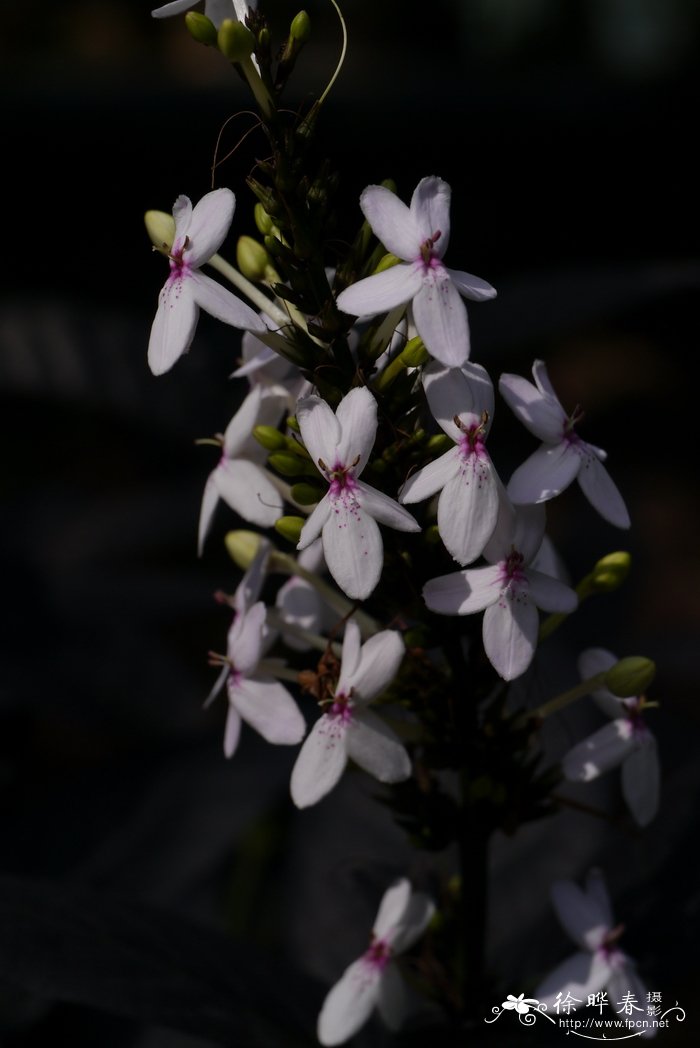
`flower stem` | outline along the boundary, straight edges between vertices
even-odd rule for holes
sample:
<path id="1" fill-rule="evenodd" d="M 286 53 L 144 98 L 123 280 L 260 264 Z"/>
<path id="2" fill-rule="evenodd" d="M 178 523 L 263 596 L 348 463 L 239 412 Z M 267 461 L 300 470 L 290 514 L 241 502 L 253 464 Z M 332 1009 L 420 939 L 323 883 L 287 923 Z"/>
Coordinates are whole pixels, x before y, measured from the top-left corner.
<path id="1" fill-rule="evenodd" d="M 600 687 L 604 687 L 608 672 L 601 672 L 570 689 L 554 697 L 538 707 L 534 710 L 525 712 L 520 720 L 543 719 L 562 709 Z"/>
<path id="2" fill-rule="evenodd" d="M 224 276 L 239 290 L 244 293 L 255 306 L 272 319 L 274 323 L 280 327 L 288 326 L 290 322 L 288 315 L 267 297 L 264 293 L 245 277 L 233 266 L 216 253 L 207 263 Z"/>

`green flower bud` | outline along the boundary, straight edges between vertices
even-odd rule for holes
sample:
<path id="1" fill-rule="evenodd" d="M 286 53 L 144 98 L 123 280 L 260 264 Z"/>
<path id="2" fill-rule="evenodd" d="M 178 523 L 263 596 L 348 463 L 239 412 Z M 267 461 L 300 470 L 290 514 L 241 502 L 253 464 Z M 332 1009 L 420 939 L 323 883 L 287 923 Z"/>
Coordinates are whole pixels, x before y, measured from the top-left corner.
<path id="1" fill-rule="evenodd" d="M 268 458 L 269 465 L 279 473 L 284 476 L 297 476 L 310 475 L 314 477 L 318 475 L 317 471 L 309 461 L 289 451 L 274 451 Z"/>
<path id="2" fill-rule="evenodd" d="M 438 434 L 431 436 L 427 443 L 427 449 L 431 454 L 440 455 L 444 453 L 454 446 L 454 442 L 445 434 Z"/>
<path id="3" fill-rule="evenodd" d="M 319 502 L 323 496 L 321 490 L 317 487 L 311 484 L 304 482 L 295 483 L 291 488 L 291 495 L 294 501 L 303 506 L 313 505 Z"/>
<path id="4" fill-rule="evenodd" d="M 620 698 L 636 697 L 644 693 L 651 683 L 655 675 L 656 669 L 655 663 L 650 659 L 640 656 L 632 656 L 621 659 L 607 673 L 605 679 L 605 686 L 616 696 Z"/>
<path id="5" fill-rule="evenodd" d="M 306 11 L 302 10 L 293 18 L 290 28 L 289 34 L 290 38 L 300 45 L 304 44 L 310 39 L 311 33 L 311 24 L 309 16 Z"/>
<path id="6" fill-rule="evenodd" d="M 250 236 L 243 235 L 238 238 L 236 250 L 236 257 L 239 270 L 247 279 L 253 282 L 263 281 L 266 276 L 267 267 L 271 265 L 271 259 L 263 245 Z"/>
<path id="7" fill-rule="evenodd" d="M 435 523 L 426 528 L 424 532 L 425 541 L 430 545 L 437 545 L 441 539 L 438 527 Z"/>
<path id="8" fill-rule="evenodd" d="M 203 14 L 192 11 L 188 11 L 185 16 L 185 22 L 186 26 L 194 40 L 207 46 L 217 46 L 217 31 L 215 26 L 211 20 Z"/>
<path id="9" fill-rule="evenodd" d="M 417 336 L 408 342 L 402 351 L 399 357 L 405 367 L 417 367 L 428 362 L 431 358 L 420 337 Z"/>
<path id="10" fill-rule="evenodd" d="M 261 203 L 257 202 L 254 208 L 254 218 L 257 229 L 263 235 L 271 234 L 274 228 L 274 222 Z"/>
<path id="11" fill-rule="evenodd" d="M 380 273 L 394 266 L 400 262 L 399 258 L 393 254 L 389 253 L 383 255 L 373 272 L 373 275 Z"/>
<path id="12" fill-rule="evenodd" d="M 297 420 L 295 416 L 289 416 L 286 420 L 286 424 L 289 429 L 298 434 L 300 434 L 300 428 Z"/>
<path id="13" fill-rule="evenodd" d="M 255 47 L 255 40 L 251 32 L 241 23 L 234 19 L 224 19 L 218 31 L 218 46 L 223 55 L 231 62 L 240 63 L 251 55 Z"/>
<path id="14" fill-rule="evenodd" d="M 284 538 L 295 545 L 298 543 L 301 532 L 305 522 L 304 518 L 296 516 L 282 516 L 274 525 L 276 531 Z"/>
<path id="15" fill-rule="evenodd" d="M 144 216 L 144 220 L 147 232 L 156 249 L 167 256 L 171 249 L 175 234 L 175 221 L 172 215 L 158 210 L 148 210 Z"/>
<path id="16" fill-rule="evenodd" d="M 286 447 L 286 439 L 284 435 L 274 427 L 267 425 L 256 425 L 252 432 L 255 439 L 268 451 L 275 452 L 280 450 Z"/>
<path id="17" fill-rule="evenodd" d="M 601 558 L 595 565 L 591 574 L 591 587 L 597 591 L 608 592 L 615 590 L 625 581 L 630 571 L 631 559 L 630 554 L 625 551 L 618 551 Z"/>
<path id="18" fill-rule="evenodd" d="M 254 559 L 259 549 L 262 538 L 258 533 L 246 530 L 232 530 L 225 535 L 224 542 L 227 551 L 235 563 L 241 570 L 246 571 Z"/>
<path id="19" fill-rule="evenodd" d="M 394 179 L 389 178 L 381 181 L 381 186 L 387 189 L 392 193 L 396 194 L 398 189 L 397 184 Z"/>

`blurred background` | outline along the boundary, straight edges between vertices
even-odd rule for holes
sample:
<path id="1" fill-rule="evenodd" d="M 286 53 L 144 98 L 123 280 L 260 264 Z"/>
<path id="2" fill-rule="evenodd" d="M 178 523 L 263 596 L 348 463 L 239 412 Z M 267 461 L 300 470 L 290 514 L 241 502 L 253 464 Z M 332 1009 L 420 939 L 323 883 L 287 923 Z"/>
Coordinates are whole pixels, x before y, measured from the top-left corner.
<path id="1" fill-rule="evenodd" d="M 424 872 L 361 775 L 348 775 L 332 799 L 301 815 L 291 810 L 286 787 L 295 752 L 267 747 L 246 731 L 238 755 L 228 763 L 220 752 L 225 704 L 201 711 L 213 677 L 205 653 L 224 648 L 228 619 L 211 596 L 238 581 L 219 540 L 236 519 L 221 508 L 204 558 L 195 557 L 199 500 L 216 452 L 193 442 L 225 428 L 241 393 L 228 379 L 240 351 L 236 333 L 203 315 L 191 353 L 157 381 L 147 369 L 145 347 L 166 265 L 150 248 L 141 217 L 148 207 L 169 211 L 178 193 L 197 199 L 211 187 L 213 158 L 238 150 L 216 169 L 214 185 L 230 185 L 239 199 L 233 234 L 253 233 L 252 201 L 243 181 L 265 144 L 253 132 L 245 90 L 222 56 L 192 42 L 181 17 L 155 22 L 146 0 L 27 2 L 4 11 L 0 51 L 5 161 L 4 273 L 0 293 L 0 414 L 6 458 L 0 552 L 6 588 L 0 683 L 0 813 L 1 827 L 0 1044 L 27 1048 L 70 1035 L 73 1047 L 192 1048 L 305 1044 L 325 990 L 363 949 L 378 900 L 394 875 Z M 357 200 L 364 185 L 393 176 L 405 200 L 423 175 L 438 174 L 454 187 L 450 263 L 485 277 L 500 290 L 495 304 L 472 307 L 473 357 L 491 371 L 528 374 L 534 357 L 544 358 L 566 408 L 585 407 L 584 437 L 608 450 L 610 471 L 626 497 L 634 525 L 628 536 L 615 533 L 573 489 L 550 509 L 551 533 L 575 580 L 612 548 L 630 549 L 634 572 L 621 592 L 586 604 L 543 653 L 527 686 L 544 697 L 574 682 L 573 659 L 588 644 L 651 657 L 659 664 L 650 723 L 659 741 L 663 775 L 662 812 L 644 832 L 626 821 L 616 773 L 570 797 L 613 814 L 611 821 L 572 808 L 493 843 L 489 957 L 505 992 L 521 993 L 572 951 L 549 906 L 548 885 L 555 876 L 579 879 L 594 863 L 605 869 L 628 949 L 649 986 L 688 1008 L 689 1020 L 664 1042 L 683 1044 L 697 996 L 700 880 L 693 840 L 700 789 L 697 641 L 700 615 L 694 365 L 698 347 L 697 117 L 700 10 L 692 0 L 386 0 L 348 0 L 348 58 L 326 104 L 320 129 L 341 179 L 341 227 L 351 237 L 360 219 Z M 287 90 L 291 108 L 323 90 L 339 56 L 340 31 L 330 3 L 309 0 L 314 35 Z M 505 478 L 531 448 L 501 404 L 491 450 Z M 554 760 L 602 719 L 587 707 L 553 724 L 546 740 Z M 266 0 L 278 41 L 298 9 L 286 0 Z M 356 1042 L 370 1046 L 390 1043 L 375 1023 Z"/>

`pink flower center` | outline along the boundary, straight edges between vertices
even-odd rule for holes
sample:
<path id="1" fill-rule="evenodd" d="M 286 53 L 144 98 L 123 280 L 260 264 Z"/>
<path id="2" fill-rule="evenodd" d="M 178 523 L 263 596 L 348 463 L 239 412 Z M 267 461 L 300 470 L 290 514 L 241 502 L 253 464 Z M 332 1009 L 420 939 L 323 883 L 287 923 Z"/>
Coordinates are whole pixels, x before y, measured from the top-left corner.
<path id="1" fill-rule="evenodd" d="M 336 498 L 340 497 L 345 494 L 351 494 L 357 489 L 357 483 L 354 476 L 353 467 L 357 464 L 358 458 L 350 466 L 346 466 L 338 462 L 335 463 L 331 470 L 327 470 L 327 477 L 329 481 L 329 493 L 331 497 Z"/>
<path id="2" fill-rule="evenodd" d="M 372 967 L 379 971 L 383 971 L 391 959 L 391 949 L 388 943 L 383 940 L 373 936 L 369 947 L 364 956 L 364 960 Z"/>
<path id="3" fill-rule="evenodd" d="M 473 455 L 478 458 L 482 458 L 486 457 L 484 434 L 485 428 L 485 419 L 466 428 L 456 416 L 455 420 L 458 424 L 462 434 L 459 440 L 459 446 L 461 457 L 466 459 Z"/>
<path id="4" fill-rule="evenodd" d="M 352 693 L 346 694 L 341 692 L 335 695 L 332 704 L 327 712 L 327 716 L 338 719 L 343 724 L 349 723 L 352 718 Z"/>
<path id="5" fill-rule="evenodd" d="M 580 437 L 575 431 L 575 426 L 582 421 L 585 416 L 584 411 L 577 404 L 571 416 L 565 419 L 562 438 L 565 442 L 571 445 L 576 445 L 582 442 Z"/>
<path id="6" fill-rule="evenodd" d="M 169 256 L 170 262 L 170 274 L 169 279 L 171 282 L 176 281 L 187 275 L 192 270 L 189 264 L 184 257 L 184 253 L 190 248 L 190 241 L 188 236 L 185 236 L 182 243 L 175 243 Z"/>
<path id="7" fill-rule="evenodd" d="M 433 250 L 434 246 L 440 238 L 442 234 L 438 229 L 434 234 L 423 242 L 420 247 L 420 256 L 424 266 L 427 269 L 442 267 L 441 261 Z"/>
<path id="8" fill-rule="evenodd" d="M 624 925 L 620 924 L 608 932 L 605 937 L 599 948 L 604 957 L 613 967 L 617 966 L 624 961 L 624 954 L 617 948 L 617 944 L 624 931 Z"/>
<path id="9" fill-rule="evenodd" d="M 504 584 L 517 583 L 521 583 L 525 581 L 526 577 L 523 569 L 524 565 L 524 555 L 511 547 L 511 551 L 502 563 L 501 580 Z"/>

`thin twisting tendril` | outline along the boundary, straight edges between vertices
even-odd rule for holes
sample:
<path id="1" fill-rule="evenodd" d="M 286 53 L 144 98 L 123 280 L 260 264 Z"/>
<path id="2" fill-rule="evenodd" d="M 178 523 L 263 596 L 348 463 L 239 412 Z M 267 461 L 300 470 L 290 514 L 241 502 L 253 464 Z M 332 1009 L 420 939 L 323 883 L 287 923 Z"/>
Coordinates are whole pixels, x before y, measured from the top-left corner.
<path id="1" fill-rule="evenodd" d="M 330 0 L 338 15 L 341 24 L 343 37 L 343 43 L 340 57 L 334 73 L 319 100 L 319 106 L 323 103 L 339 74 L 344 63 L 347 47 L 348 38 L 346 24 L 339 6 L 336 0 Z"/>

